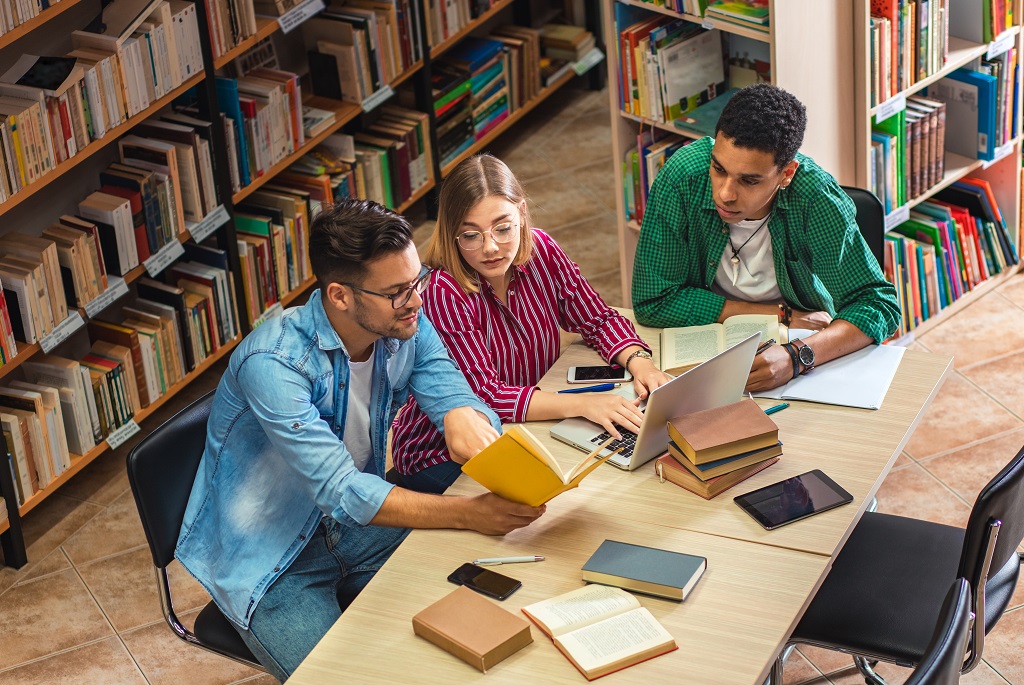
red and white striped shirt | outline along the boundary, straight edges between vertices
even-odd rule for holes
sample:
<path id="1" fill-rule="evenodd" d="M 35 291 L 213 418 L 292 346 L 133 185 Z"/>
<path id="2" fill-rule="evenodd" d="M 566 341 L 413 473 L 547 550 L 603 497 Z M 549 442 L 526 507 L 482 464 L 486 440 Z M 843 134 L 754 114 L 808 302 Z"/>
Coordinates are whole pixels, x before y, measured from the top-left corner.
<path id="1" fill-rule="evenodd" d="M 629 321 L 609 307 L 585 280 L 578 267 L 546 232 L 533 228 L 534 244 L 532 259 L 515 269 L 508 291 L 508 307 L 502 303 L 485 280 L 479 293 L 466 294 L 452 276 L 443 270 L 434 271 L 424 295 L 424 309 L 458 367 L 463 371 L 473 391 L 497 413 L 503 423 L 523 422 L 536 384 L 560 356 L 559 328 L 580 334 L 588 345 L 596 349 L 607 361 L 632 344 L 648 348 Z M 393 423 L 393 461 L 401 474 L 411 474 L 449 459 L 444 438 L 412 398 Z"/>

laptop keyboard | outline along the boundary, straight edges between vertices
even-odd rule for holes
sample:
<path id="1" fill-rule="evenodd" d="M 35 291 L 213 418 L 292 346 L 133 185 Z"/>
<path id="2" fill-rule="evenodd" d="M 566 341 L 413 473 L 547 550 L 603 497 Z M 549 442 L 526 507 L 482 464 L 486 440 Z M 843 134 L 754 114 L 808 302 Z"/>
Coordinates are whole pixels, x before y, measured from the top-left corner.
<path id="1" fill-rule="evenodd" d="M 632 456 L 637 438 L 637 434 L 618 426 L 619 433 L 623 436 L 622 440 L 615 440 L 608 444 L 604 449 L 613 450 L 623 447 L 618 454 L 622 457 L 629 458 Z M 593 444 L 599 445 L 612 436 L 609 432 L 605 431 L 590 440 Z"/>

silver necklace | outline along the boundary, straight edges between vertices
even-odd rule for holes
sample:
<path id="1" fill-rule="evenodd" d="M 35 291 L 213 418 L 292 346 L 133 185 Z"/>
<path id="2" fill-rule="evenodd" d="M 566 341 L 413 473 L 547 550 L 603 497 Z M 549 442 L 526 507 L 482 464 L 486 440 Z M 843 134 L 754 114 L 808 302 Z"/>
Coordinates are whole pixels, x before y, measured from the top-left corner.
<path id="1" fill-rule="evenodd" d="M 730 260 L 732 267 L 732 285 L 735 286 L 738 279 L 740 262 L 739 253 L 745 246 L 766 224 L 773 214 L 772 210 L 750 236 L 737 248 L 732 244 L 731 233 L 729 236 L 729 246 L 732 252 Z"/>

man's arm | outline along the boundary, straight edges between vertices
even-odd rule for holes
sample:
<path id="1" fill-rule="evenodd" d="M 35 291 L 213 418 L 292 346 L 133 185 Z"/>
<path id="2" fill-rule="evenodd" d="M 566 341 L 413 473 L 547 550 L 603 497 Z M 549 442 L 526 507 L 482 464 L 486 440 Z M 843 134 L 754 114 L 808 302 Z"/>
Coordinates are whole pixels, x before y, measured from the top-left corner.
<path id="1" fill-rule="evenodd" d="M 805 344 L 814 351 L 816 366 L 858 350 L 872 343 L 872 339 L 850 322 L 842 319 L 835 319 L 824 329 L 804 340 Z M 794 377 L 792 358 L 782 345 L 774 345 L 754 359 L 745 390 L 751 392 L 768 390 L 784 384 Z"/>
<path id="2" fill-rule="evenodd" d="M 511 502 L 491 493 L 470 497 L 457 497 L 425 494 L 394 487 L 371 522 L 372 525 L 395 527 L 467 529 L 490 535 L 502 535 L 530 524 L 545 512 L 545 506 L 535 507 Z"/>

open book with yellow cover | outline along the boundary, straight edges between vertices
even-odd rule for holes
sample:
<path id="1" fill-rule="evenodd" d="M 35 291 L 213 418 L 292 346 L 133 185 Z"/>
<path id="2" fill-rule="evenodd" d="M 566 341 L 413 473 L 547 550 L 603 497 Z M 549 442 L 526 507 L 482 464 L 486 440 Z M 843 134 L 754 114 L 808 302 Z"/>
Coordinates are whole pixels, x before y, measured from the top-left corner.
<path id="1" fill-rule="evenodd" d="M 564 472 L 544 445 L 523 426 L 511 426 L 494 442 L 464 464 L 462 468 L 463 472 L 496 494 L 506 499 L 532 506 L 539 506 L 565 491 L 577 487 L 584 478 L 612 455 L 596 459 L 596 455 L 609 443 L 611 439 L 599 446 L 568 472 Z"/>
<path id="2" fill-rule="evenodd" d="M 663 329 L 661 336 L 661 369 L 672 375 L 678 375 L 719 354 L 733 345 L 744 340 L 756 332 L 761 333 L 760 344 L 772 338 L 779 344 L 788 342 L 787 329 L 780 324 L 776 315 L 743 314 L 729 317 L 724 322 L 705 325 Z"/>

